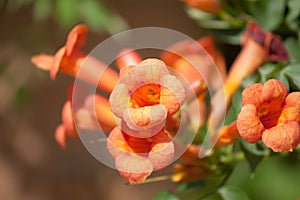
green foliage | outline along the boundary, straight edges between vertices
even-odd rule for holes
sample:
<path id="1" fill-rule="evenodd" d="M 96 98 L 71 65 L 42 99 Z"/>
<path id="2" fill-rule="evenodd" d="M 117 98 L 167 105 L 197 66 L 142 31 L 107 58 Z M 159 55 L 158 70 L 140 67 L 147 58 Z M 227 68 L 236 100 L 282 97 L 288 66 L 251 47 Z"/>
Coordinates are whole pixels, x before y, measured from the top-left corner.
<path id="1" fill-rule="evenodd" d="M 254 174 L 257 167 L 264 158 L 266 156 L 270 153 L 270 150 L 265 147 L 262 143 L 251 144 L 241 139 L 240 141 L 240 145 L 243 152 L 250 168 L 252 174 Z"/>
<path id="2" fill-rule="evenodd" d="M 294 31 L 299 33 L 300 26 L 299 22 L 300 10 L 300 1 L 298 0 L 289 0 L 287 1 L 288 11 L 286 19 L 286 22 L 289 28 Z"/>
<path id="3" fill-rule="evenodd" d="M 259 1 L 248 1 L 248 3 L 249 13 L 258 21 L 259 25 L 265 29 L 265 30 L 272 31 L 279 27 L 283 20 L 285 8 L 285 0 L 276 0 L 276 3 L 274 3 L 274 0 L 261 0 Z"/>
<path id="4" fill-rule="evenodd" d="M 213 33 L 221 40 L 230 44 L 240 44 L 240 37 L 249 21 L 257 21 L 261 28 L 267 31 L 272 31 L 279 34 L 283 37 L 292 37 L 299 38 L 300 26 L 299 20 L 300 12 L 300 1 L 296 0 L 276 0 L 276 2 L 273 0 L 219 0 L 223 9 L 219 14 L 211 14 L 192 8 L 187 9 L 187 12 L 192 19 L 196 20 L 201 27 Z"/>
<path id="5" fill-rule="evenodd" d="M 37 21 L 55 20 L 59 24 L 61 28 L 68 30 L 78 23 L 85 23 L 90 26 L 93 31 L 100 32 L 107 32 L 113 34 L 127 29 L 128 26 L 124 19 L 114 11 L 106 6 L 101 0 L 56 0 L 57 1 L 49 0 L 11 0 L 4 8 L 10 12 L 15 12 L 19 9 L 27 5 L 32 5 L 33 8 L 32 11 L 33 18 Z"/>
<path id="6" fill-rule="evenodd" d="M 179 198 L 172 193 L 168 191 L 162 190 L 153 197 L 153 200 L 179 200 Z"/>
<path id="7" fill-rule="evenodd" d="M 249 200 L 249 199 L 244 191 L 239 188 L 235 186 L 230 185 L 226 185 L 224 186 L 218 190 L 218 192 L 222 198 L 222 200 Z"/>

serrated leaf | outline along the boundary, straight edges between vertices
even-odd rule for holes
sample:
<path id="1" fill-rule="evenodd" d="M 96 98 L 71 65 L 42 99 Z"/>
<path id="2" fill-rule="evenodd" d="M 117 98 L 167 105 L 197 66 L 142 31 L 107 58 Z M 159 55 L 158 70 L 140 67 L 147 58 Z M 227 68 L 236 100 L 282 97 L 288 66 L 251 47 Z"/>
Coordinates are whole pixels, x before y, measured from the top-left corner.
<path id="1" fill-rule="evenodd" d="M 276 29 L 282 23 L 285 9 L 285 0 L 276 0 L 276 2 L 273 1 L 275 0 L 259 0 L 261 1 L 257 1 L 249 3 L 249 9 L 254 18 L 258 21 L 259 25 L 265 29 L 266 30 L 271 31 Z"/>
<path id="2" fill-rule="evenodd" d="M 162 191 L 161 191 L 154 196 L 152 200 L 179 200 L 179 198 L 172 193 L 168 191 L 164 191 L 166 190 Z"/>
<path id="3" fill-rule="evenodd" d="M 226 185 L 224 186 L 218 190 L 218 192 L 221 196 L 223 200 L 249 200 L 249 198 L 244 191 L 243 191 L 239 188 L 235 186 L 230 185 Z"/>

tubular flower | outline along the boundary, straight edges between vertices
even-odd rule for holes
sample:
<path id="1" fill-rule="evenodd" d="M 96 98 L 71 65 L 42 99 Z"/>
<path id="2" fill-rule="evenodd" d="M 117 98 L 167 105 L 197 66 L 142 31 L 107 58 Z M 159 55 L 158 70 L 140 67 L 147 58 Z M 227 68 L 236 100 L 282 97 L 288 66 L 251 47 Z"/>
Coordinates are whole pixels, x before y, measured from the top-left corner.
<path id="1" fill-rule="evenodd" d="M 237 123 L 237 128 L 241 137 L 250 143 L 255 143 L 262 140 L 266 146 L 277 152 L 282 152 L 291 151 L 296 148 L 299 143 L 300 139 L 299 125 L 300 121 L 300 92 L 294 92 L 289 94 L 287 89 L 282 82 L 272 79 L 263 84 L 258 83 L 251 85 L 242 92 L 242 108 L 238 116 Z"/>
<path id="2" fill-rule="evenodd" d="M 57 142 L 60 146 L 61 148 L 65 148 L 66 146 L 66 141 L 68 137 L 77 137 L 77 133 L 75 129 L 74 121 L 73 117 L 71 101 L 67 101 L 64 105 L 62 111 L 61 118 L 62 116 L 62 124 L 57 127 L 55 131 L 55 138 Z"/>
<path id="3" fill-rule="evenodd" d="M 185 91 L 180 81 L 177 80 L 174 76 L 170 75 L 168 70 L 163 62 L 157 59 L 148 59 L 141 62 L 135 67 L 130 66 L 130 70 L 122 76 L 111 94 L 109 99 L 112 112 L 118 117 L 122 119 L 121 126 L 124 131 L 137 137 L 150 137 L 154 135 L 162 129 L 165 123 L 166 117 L 175 114 L 179 109 L 185 98 Z"/>
<path id="4" fill-rule="evenodd" d="M 248 29 L 245 34 L 242 50 L 237 57 L 231 67 L 227 77 L 225 81 L 225 91 L 227 103 L 227 109 L 230 104 L 232 96 L 235 92 L 240 86 L 243 78 L 251 74 L 260 66 L 265 62 L 270 61 L 284 61 L 288 60 L 288 55 L 281 40 L 276 36 L 269 32 L 265 32 L 255 23 L 250 23 Z"/>
<path id="5" fill-rule="evenodd" d="M 109 151 L 115 160 L 116 167 L 122 176 L 129 181 L 130 185 L 131 184 L 142 182 L 151 174 L 153 170 L 159 170 L 164 168 L 170 164 L 174 156 L 174 145 L 171 139 L 168 135 L 166 131 L 162 130 L 154 136 L 147 138 L 140 138 L 134 137 L 123 132 L 120 128 L 116 127 L 110 134 L 108 138 L 107 145 Z"/>
<path id="6" fill-rule="evenodd" d="M 239 136 L 239 131 L 238 133 L 237 125 L 236 121 L 229 125 L 225 126 L 222 127 L 221 131 L 217 140 L 216 146 L 220 147 L 229 145 L 230 144 L 234 143 Z"/>
<path id="7" fill-rule="evenodd" d="M 203 11 L 208 12 L 214 14 L 218 14 L 221 10 L 222 9 L 219 0 L 182 0 L 186 3 L 191 6 Z"/>
<path id="8" fill-rule="evenodd" d="M 169 66 L 175 69 L 175 70 L 186 78 L 196 93 L 202 93 L 207 90 L 206 83 L 203 81 L 205 80 L 209 81 L 209 84 L 215 89 L 219 88 L 222 81 L 214 81 L 218 79 L 217 74 L 214 70 L 213 62 L 215 63 L 223 79 L 225 79 L 226 73 L 226 68 L 224 56 L 222 54 L 215 46 L 215 39 L 211 36 L 207 36 L 199 39 L 196 43 L 192 41 L 185 40 L 174 45 L 168 48 L 167 51 L 164 51 L 161 56 L 162 60 Z M 197 71 L 194 67 L 199 66 Z M 199 69 L 202 73 L 200 75 Z M 188 62 L 191 61 L 192 63 Z"/>
<path id="9" fill-rule="evenodd" d="M 121 69 L 130 66 L 135 66 L 142 61 L 142 59 L 137 52 L 131 49 L 124 49 L 124 50 L 120 52 L 118 57 L 116 61 L 116 63 L 119 69 Z"/>
<path id="10" fill-rule="evenodd" d="M 90 95 L 85 99 L 84 104 L 75 114 L 77 120 L 77 124 L 79 128 L 91 130 L 97 130 L 98 125 L 100 125 L 103 130 L 106 131 L 111 131 L 116 125 L 113 115 L 110 109 L 109 103 L 107 99 L 97 94 L 93 95 Z"/>
<path id="11" fill-rule="evenodd" d="M 88 83 L 99 86 L 97 87 L 108 92 L 112 91 L 119 78 L 117 73 L 113 70 L 102 63 L 93 57 L 84 53 L 80 49 L 80 47 L 85 44 L 86 39 L 88 31 L 87 25 L 76 25 L 71 31 L 68 36 L 65 46 L 58 50 L 54 56 L 50 55 L 42 54 L 32 57 L 31 62 L 41 69 L 46 71 L 50 71 L 50 75 L 53 80 L 55 79 L 58 72 L 61 71 L 72 76 L 76 77 L 79 70 L 82 70 L 78 77 L 82 80 Z M 100 75 L 102 77 L 99 79 Z"/>
<path id="12" fill-rule="evenodd" d="M 231 67 L 227 77 L 226 77 L 224 85 L 224 89 L 219 89 L 213 97 L 212 100 L 212 107 L 211 116 L 221 116 L 220 119 L 216 118 L 212 123 L 217 124 L 222 120 L 222 115 L 229 107 L 231 103 L 232 96 L 240 86 L 243 79 L 251 74 L 260 66 L 264 63 L 268 61 L 284 61 L 288 60 L 288 55 L 281 40 L 275 35 L 269 32 L 265 32 L 255 23 L 250 23 L 246 32 L 244 35 L 244 39 L 241 51 L 235 60 Z M 223 98 L 225 94 L 225 110 L 220 108 L 220 99 L 224 99 Z M 217 126 L 213 125 L 212 127 Z"/>

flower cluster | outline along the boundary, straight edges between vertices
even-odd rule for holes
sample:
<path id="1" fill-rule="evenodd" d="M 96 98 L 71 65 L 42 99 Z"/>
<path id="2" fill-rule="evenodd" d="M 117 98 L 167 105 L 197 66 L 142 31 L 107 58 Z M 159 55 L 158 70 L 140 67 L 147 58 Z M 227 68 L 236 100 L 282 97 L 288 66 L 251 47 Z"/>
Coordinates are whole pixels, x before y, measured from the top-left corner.
<path id="1" fill-rule="evenodd" d="M 166 122 L 166 118 L 171 116 L 177 112 L 183 103 L 185 98 L 185 91 L 179 80 L 174 76 L 170 75 L 168 70 L 164 63 L 157 59 L 146 59 L 135 66 L 131 65 L 122 68 L 123 73 L 118 83 L 112 92 L 109 99 L 112 112 L 121 119 L 120 126 L 115 128 L 110 134 L 108 140 L 108 148 L 116 161 L 116 166 L 120 173 L 124 177 L 131 183 L 143 182 L 148 175 L 154 170 L 158 170 L 168 166 L 173 159 L 174 155 L 174 146 L 172 141 L 164 127 Z"/>
<path id="2" fill-rule="evenodd" d="M 50 72 L 50 76 L 54 81 L 59 71 L 61 71 L 74 77 L 75 77 L 79 74 L 78 78 L 87 83 L 93 84 L 103 91 L 110 92 L 112 91 L 119 78 L 118 74 L 112 69 L 106 66 L 100 61 L 81 51 L 80 48 L 85 44 L 88 31 L 88 26 L 81 24 L 74 27 L 70 32 L 67 38 L 66 44 L 56 52 L 54 56 L 43 54 L 33 56 L 31 60 L 38 68 Z M 95 129 L 96 125 L 94 121 L 98 121 L 104 131 L 110 131 L 116 124 L 114 120 L 113 115 L 110 110 L 109 103 L 107 99 L 98 94 L 90 95 L 84 100 L 84 103 L 77 108 L 72 108 L 72 96 L 73 86 L 72 86 L 68 95 L 68 99 L 63 108 L 62 113 L 62 124 L 58 126 L 55 132 L 55 136 L 56 140 L 61 147 L 65 149 L 67 137 L 78 137 L 78 136 L 74 123 L 74 117 L 76 117 L 79 128 L 88 129 Z M 77 73 L 84 62 L 88 62 L 84 68 L 84 73 Z M 78 94 L 78 96 L 87 96 L 85 92 L 84 94 Z M 102 74 L 100 80 L 97 74 Z M 95 113 L 92 109 L 95 104 Z"/>
<path id="3" fill-rule="evenodd" d="M 120 53 L 115 63 L 119 69 L 119 74 L 111 68 L 106 66 L 95 58 L 81 51 L 80 47 L 85 43 L 88 29 L 85 25 L 78 25 L 69 33 L 66 44 L 54 56 L 42 54 L 33 57 L 32 61 L 37 67 L 50 72 L 51 78 L 55 79 L 58 71 L 77 77 L 84 82 L 95 85 L 99 89 L 110 95 L 109 100 L 98 94 L 89 94 L 84 90 L 79 90 L 85 94 L 75 94 L 84 97 L 82 104 L 74 106 L 72 100 L 72 86 L 69 93 L 69 97 L 62 110 L 62 124 L 58 126 L 55 132 L 55 137 L 60 146 L 64 148 L 68 137 L 78 137 L 74 122 L 79 129 L 96 130 L 99 125 L 107 134 L 107 148 L 115 162 L 115 166 L 121 175 L 131 184 L 144 182 L 153 171 L 160 170 L 167 167 L 179 156 L 180 162 L 173 166 L 173 173 L 169 178 L 174 181 L 192 181 L 207 177 L 212 174 L 218 174 L 223 173 L 221 167 L 215 167 L 220 164 L 217 157 L 199 159 L 199 155 L 203 149 L 199 141 L 192 144 L 181 143 L 174 138 L 182 124 L 186 129 L 183 134 L 185 138 L 191 137 L 190 129 L 197 130 L 196 137 L 203 134 L 200 129 L 205 126 L 209 127 L 210 140 L 219 148 L 234 143 L 239 136 L 251 144 L 262 140 L 265 145 L 276 152 L 292 151 L 298 146 L 300 139 L 299 125 L 300 121 L 300 92 L 294 92 L 289 94 L 287 89 L 282 82 L 272 79 L 263 84 L 259 83 L 251 85 L 242 92 L 242 102 L 243 106 L 236 121 L 217 129 L 225 112 L 230 108 L 232 96 L 241 85 L 243 79 L 252 73 L 266 61 L 285 61 L 288 57 L 282 43 L 278 37 L 268 32 L 264 32 L 254 23 L 250 23 L 244 35 L 243 47 L 227 74 L 224 56 L 215 46 L 215 39 L 210 36 L 201 38 L 195 42 L 187 40 L 175 44 L 162 53 L 160 59 L 151 58 L 143 60 L 134 50 L 126 49 Z M 209 98 L 211 98 L 211 114 L 207 107 Z M 180 76 L 170 75 L 174 71 L 179 74 Z M 188 88 L 183 84 L 183 80 L 188 84 Z M 78 73 L 82 68 L 85 73 Z M 221 95 L 226 96 L 223 102 Z M 208 98 L 208 91 L 212 96 Z M 185 152 L 179 153 L 183 148 Z M 220 109 L 223 104 L 225 109 Z M 102 74 L 100 80 L 98 74 Z M 186 107 L 181 109 L 184 103 Z"/>

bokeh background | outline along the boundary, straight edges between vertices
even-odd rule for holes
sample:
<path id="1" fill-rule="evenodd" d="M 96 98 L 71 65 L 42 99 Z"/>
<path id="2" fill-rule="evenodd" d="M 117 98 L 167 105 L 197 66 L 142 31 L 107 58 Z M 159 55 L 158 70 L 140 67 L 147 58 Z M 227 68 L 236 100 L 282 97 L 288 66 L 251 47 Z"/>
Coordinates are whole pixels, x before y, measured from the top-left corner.
<path id="1" fill-rule="evenodd" d="M 70 140 L 66 149 L 62 151 L 55 141 L 53 134 L 56 127 L 60 122 L 60 114 L 67 95 L 66 91 L 73 80 L 71 77 L 60 75 L 55 82 L 51 81 L 48 73 L 36 69 L 30 62 L 30 57 L 41 52 L 52 54 L 65 43 L 66 36 L 73 25 L 82 22 L 88 22 L 92 29 L 85 51 L 90 50 L 113 33 L 129 28 L 152 26 L 169 28 L 186 34 L 195 39 L 204 34 L 194 21 L 190 19 L 184 10 L 185 5 L 181 2 L 176 0 L 153 0 L 149 1 L 133 0 L 87 1 L 73 0 L 0 0 L 0 166 L 0 200 L 79 200 L 83 199 L 96 200 L 134 200 L 149 199 L 160 190 L 164 189 L 176 191 L 176 184 L 169 181 L 165 181 L 133 186 L 128 186 L 116 171 L 105 166 L 91 156 L 79 140 Z M 239 166 L 233 176 L 229 181 L 245 189 L 251 198 L 256 200 L 258 195 L 266 200 L 285 199 L 287 193 L 293 196 L 299 194 L 298 189 L 300 182 L 299 157 L 291 155 L 283 158 L 287 162 L 282 162 L 277 158 L 269 158 L 260 165 L 255 177 L 251 177 L 248 167 L 244 162 Z M 226 46 L 228 63 L 237 52 L 237 48 Z M 90 2 L 83 5 L 82 2 Z M 112 18 L 114 23 L 109 22 Z"/>

